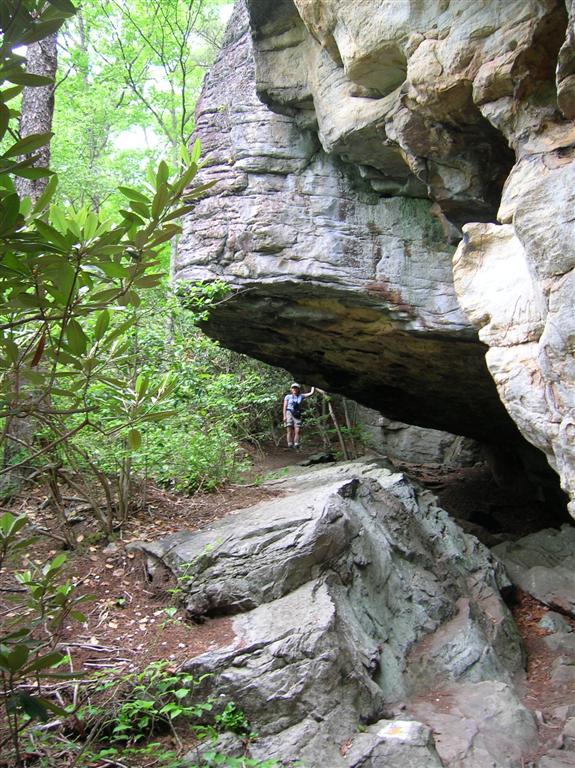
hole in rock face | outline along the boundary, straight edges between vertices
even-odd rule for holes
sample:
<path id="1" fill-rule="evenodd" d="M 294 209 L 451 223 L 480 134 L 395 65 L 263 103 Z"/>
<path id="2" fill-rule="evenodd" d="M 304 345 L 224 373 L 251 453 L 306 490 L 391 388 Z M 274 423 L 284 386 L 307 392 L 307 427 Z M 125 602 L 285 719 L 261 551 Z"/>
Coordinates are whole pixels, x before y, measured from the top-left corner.
<path id="1" fill-rule="evenodd" d="M 566 35 L 568 20 L 568 15 L 564 6 L 558 5 L 549 14 L 542 19 L 534 35 L 531 46 L 518 58 L 517 67 L 520 72 L 523 68 L 524 76 L 516 97 L 520 99 L 526 99 L 534 105 L 542 107 L 547 106 L 556 107 L 557 100 L 556 81 L 556 71 L 558 56 Z"/>
<path id="2" fill-rule="evenodd" d="M 403 51 L 396 43 L 384 43 L 377 51 L 348 65 L 347 74 L 350 80 L 359 85 L 376 92 L 382 97 L 387 95 L 395 90 L 405 81 L 407 73 L 407 60 Z"/>

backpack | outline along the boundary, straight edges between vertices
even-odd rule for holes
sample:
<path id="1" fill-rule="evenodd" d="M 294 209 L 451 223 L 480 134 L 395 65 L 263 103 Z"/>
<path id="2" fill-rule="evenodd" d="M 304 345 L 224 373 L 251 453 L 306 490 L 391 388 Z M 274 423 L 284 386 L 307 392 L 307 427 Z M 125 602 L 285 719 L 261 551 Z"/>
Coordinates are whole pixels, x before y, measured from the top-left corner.
<path id="1" fill-rule="evenodd" d="M 287 408 L 292 412 L 294 418 L 299 419 L 301 418 L 303 409 L 303 398 L 300 402 L 296 400 L 292 394 L 289 399 Z"/>

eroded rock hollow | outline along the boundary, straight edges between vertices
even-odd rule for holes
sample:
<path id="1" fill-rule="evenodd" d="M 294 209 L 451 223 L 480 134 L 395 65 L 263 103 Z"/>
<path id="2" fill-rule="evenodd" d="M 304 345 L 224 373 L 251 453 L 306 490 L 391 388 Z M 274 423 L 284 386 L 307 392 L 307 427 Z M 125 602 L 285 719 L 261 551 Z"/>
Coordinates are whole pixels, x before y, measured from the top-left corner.
<path id="1" fill-rule="evenodd" d="M 395 419 L 487 440 L 517 441 L 519 432 L 545 454 L 572 498 L 575 491 L 575 368 L 573 165 L 575 99 L 573 4 L 550 0 L 437 0 L 430 2 L 355 0 L 238 0 L 221 56 L 207 79 L 197 113 L 197 129 L 208 161 L 202 177 L 217 182 L 189 217 L 181 244 L 176 275 L 181 279 L 224 279 L 234 293 L 211 314 L 205 329 L 230 347 L 296 372 L 308 381 L 345 394 Z"/>

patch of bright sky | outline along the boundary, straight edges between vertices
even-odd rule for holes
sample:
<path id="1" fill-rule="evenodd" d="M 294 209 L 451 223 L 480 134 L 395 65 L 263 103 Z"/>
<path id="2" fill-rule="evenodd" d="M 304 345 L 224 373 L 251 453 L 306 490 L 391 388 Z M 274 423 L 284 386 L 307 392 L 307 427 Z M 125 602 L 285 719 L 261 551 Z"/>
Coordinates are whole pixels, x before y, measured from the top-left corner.
<path id="1" fill-rule="evenodd" d="M 135 150 L 155 149 L 165 143 L 165 138 L 162 137 L 151 128 L 143 128 L 139 126 L 134 127 L 124 130 L 113 139 L 113 144 L 116 150 Z M 149 68 L 157 70 L 152 78 L 153 85 L 158 90 L 169 90 L 169 84 L 165 79 L 165 74 L 160 66 Z M 222 6 L 217 10 L 223 23 L 227 23 L 233 11 L 233 2 Z M 200 44 L 203 42 L 199 36 L 196 42 Z M 193 36 L 190 39 L 191 44 L 194 45 Z"/>

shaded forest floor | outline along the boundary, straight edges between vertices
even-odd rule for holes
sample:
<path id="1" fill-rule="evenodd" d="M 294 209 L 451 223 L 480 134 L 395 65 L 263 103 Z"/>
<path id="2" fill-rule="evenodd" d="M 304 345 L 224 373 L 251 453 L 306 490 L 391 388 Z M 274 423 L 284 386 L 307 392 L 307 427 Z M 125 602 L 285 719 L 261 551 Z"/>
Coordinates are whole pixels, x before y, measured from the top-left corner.
<path id="1" fill-rule="evenodd" d="M 141 489 L 133 514 L 121 535 L 111 543 L 103 542 L 88 519 L 79 514 L 76 532 L 81 548 L 69 554 L 67 573 L 83 593 L 92 595 L 92 600 L 82 607 L 88 621 L 82 625 L 72 622 L 65 626 L 63 646 L 70 655 L 71 670 L 85 669 L 86 676 L 95 671 L 129 673 L 157 660 L 168 660 L 172 668 L 207 650 L 222 646 L 232 639 L 231 617 L 208 619 L 202 625 L 189 622 L 177 601 L 176 584 L 168 577 L 148 581 L 142 559 L 126 550 L 126 545 L 135 540 L 154 540 L 183 529 L 192 530 L 208 526 L 220 517 L 270 498 L 279 493 L 261 484 L 267 479 L 282 476 L 286 468 L 306 458 L 314 449 L 299 453 L 273 446 L 253 454 L 253 466 L 239 483 L 226 485 L 215 492 L 188 497 L 169 492 L 150 484 Z M 524 687 L 525 703 L 532 710 L 539 713 L 543 740 L 550 744 L 557 735 L 553 729 L 552 710 L 565 703 L 554 695 L 550 683 L 552 656 L 542 639 L 547 632 L 536 626 L 547 609 L 529 596 L 518 592 L 512 611 L 525 643 L 528 656 L 527 676 Z M 478 466 L 449 473 L 435 467 L 404 467 L 405 471 L 436 492 L 450 513 L 458 506 L 482 506 L 493 492 L 493 485 L 486 467 Z M 50 510 L 45 489 L 38 487 L 12 502 L 12 511 L 27 514 L 34 525 L 52 531 L 57 530 L 57 523 Z M 37 565 L 62 551 L 60 543 L 45 536 L 39 539 L 30 557 Z M 504 497 L 497 490 L 497 503 L 504 506 L 512 519 L 525 513 L 524 507 L 518 510 L 516 497 Z M 11 605 L 0 595 L 0 613 L 3 623 L 10 619 Z M 13 582 L 9 568 L 3 576 L 1 587 Z M 12 563 L 12 570 L 23 569 L 26 561 Z"/>

